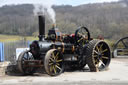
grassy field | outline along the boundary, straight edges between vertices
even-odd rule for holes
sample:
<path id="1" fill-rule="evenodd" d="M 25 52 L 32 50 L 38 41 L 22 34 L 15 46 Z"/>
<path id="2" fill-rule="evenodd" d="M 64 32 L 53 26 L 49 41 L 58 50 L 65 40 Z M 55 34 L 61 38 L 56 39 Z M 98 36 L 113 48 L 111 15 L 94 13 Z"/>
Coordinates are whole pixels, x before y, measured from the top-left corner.
<path id="1" fill-rule="evenodd" d="M 11 35 L 0 35 L 0 42 L 8 42 L 12 41 L 25 40 L 37 40 L 38 38 L 39 37 L 27 36 L 23 36 Z"/>
<path id="2" fill-rule="evenodd" d="M 0 42 L 8 42 L 12 41 L 25 40 L 38 40 L 38 37 L 30 36 L 24 36 L 10 35 L 0 35 Z M 115 42 L 116 41 L 110 41 L 112 40 L 105 39 L 105 40 L 110 46 L 112 48 Z"/>

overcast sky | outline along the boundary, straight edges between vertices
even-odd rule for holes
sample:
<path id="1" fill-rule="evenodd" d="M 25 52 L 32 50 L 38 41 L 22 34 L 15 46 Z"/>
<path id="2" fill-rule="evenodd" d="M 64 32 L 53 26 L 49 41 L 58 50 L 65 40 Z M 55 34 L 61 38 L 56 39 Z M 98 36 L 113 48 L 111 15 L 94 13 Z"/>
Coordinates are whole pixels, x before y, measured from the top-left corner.
<path id="1" fill-rule="evenodd" d="M 54 0 L 57 2 L 55 3 L 60 5 L 61 4 L 69 4 L 74 6 L 82 4 L 93 3 L 97 3 L 106 2 L 119 1 L 117 0 Z"/>
<path id="2" fill-rule="evenodd" d="M 26 4 L 24 3 L 32 4 L 30 3 L 34 4 L 32 3 L 36 4 L 40 3 L 39 4 L 54 5 L 52 4 L 59 5 L 63 5 L 61 4 L 67 5 L 71 5 L 76 6 L 82 4 L 93 3 L 97 3 L 106 2 L 119 1 L 117 0 L 0 0 L 0 6 L 14 4 Z"/>

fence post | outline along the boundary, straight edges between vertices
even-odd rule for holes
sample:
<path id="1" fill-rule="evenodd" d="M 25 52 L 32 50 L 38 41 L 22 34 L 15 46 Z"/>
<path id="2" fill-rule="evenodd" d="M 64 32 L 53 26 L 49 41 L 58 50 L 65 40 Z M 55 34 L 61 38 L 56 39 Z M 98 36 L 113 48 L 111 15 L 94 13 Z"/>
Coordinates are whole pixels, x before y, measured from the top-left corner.
<path id="1" fill-rule="evenodd" d="M 2 60 L 2 43 L 0 43 L 0 63 Z"/>
<path id="2" fill-rule="evenodd" d="M 27 41 L 27 47 L 29 47 L 32 42 L 33 41 Z"/>
<path id="3" fill-rule="evenodd" d="M 4 43 L 0 43 L 0 62 L 3 62 L 4 60 Z"/>
<path id="4" fill-rule="evenodd" d="M 2 59 L 4 61 L 5 60 L 4 57 L 4 42 L 2 46 L 3 46 L 2 49 L 3 47 L 3 52 L 2 55 L 3 53 L 2 57 L 3 55 Z"/>

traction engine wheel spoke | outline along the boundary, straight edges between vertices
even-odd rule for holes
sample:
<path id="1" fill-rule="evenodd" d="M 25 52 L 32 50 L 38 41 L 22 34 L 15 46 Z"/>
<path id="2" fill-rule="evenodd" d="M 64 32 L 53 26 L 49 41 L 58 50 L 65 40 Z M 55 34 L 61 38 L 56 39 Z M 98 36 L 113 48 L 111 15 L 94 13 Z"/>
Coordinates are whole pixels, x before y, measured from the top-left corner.
<path id="1" fill-rule="evenodd" d="M 55 55 L 56 54 L 52 53 L 52 57 L 55 61 Z"/>
<path id="2" fill-rule="evenodd" d="M 61 60 L 56 60 L 57 63 L 62 62 L 62 58 Z"/>
<path id="3" fill-rule="evenodd" d="M 100 47 L 96 46 L 97 52 L 100 52 L 99 48 Z"/>
<path id="4" fill-rule="evenodd" d="M 101 52 L 103 53 L 107 51 L 109 50 L 107 49 L 106 49 Z"/>
<path id="5" fill-rule="evenodd" d="M 104 67 L 105 67 L 105 63 L 104 65 L 103 60 L 100 60 L 101 65 Z"/>
<path id="6" fill-rule="evenodd" d="M 57 62 L 58 58 L 59 52 L 58 52 L 55 57 L 56 57 L 55 59 Z"/>
<path id="7" fill-rule="evenodd" d="M 50 72 L 54 71 L 53 70 L 53 65 L 48 68 L 50 68 Z"/>
<path id="8" fill-rule="evenodd" d="M 58 68 L 59 70 L 63 70 L 57 65 L 55 65 L 57 69 Z"/>
<path id="9" fill-rule="evenodd" d="M 110 59 L 108 57 L 104 56 L 102 56 L 102 59 Z"/>
<path id="10" fill-rule="evenodd" d="M 53 65 L 53 63 L 49 63 L 49 66 Z"/>
<path id="11" fill-rule="evenodd" d="M 95 50 L 93 51 L 97 54 L 99 53 Z"/>
<path id="12" fill-rule="evenodd" d="M 100 49 L 101 52 L 102 50 L 103 44 L 101 44 Z"/>
<path id="13" fill-rule="evenodd" d="M 53 64 L 54 73 L 56 74 L 56 68 Z"/>

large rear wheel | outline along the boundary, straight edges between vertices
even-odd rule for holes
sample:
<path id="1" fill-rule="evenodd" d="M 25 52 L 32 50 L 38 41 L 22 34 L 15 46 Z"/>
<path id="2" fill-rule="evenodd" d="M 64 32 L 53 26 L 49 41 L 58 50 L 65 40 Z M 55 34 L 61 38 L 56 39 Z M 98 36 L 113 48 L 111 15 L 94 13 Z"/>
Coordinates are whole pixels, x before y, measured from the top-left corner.
<path id="1" fill-rule="evenodd" d="M 95 72 L 99 71 L 104 70 L 108 67 L 110 63 L 111 57 L 110 49 L 108 45 L 105 41 L 99 40 L 93 40 L 91 41 L 90 41 L 87 47 L 86 52 L 86 61 L 90 69 L 90 71 Z"/>

